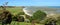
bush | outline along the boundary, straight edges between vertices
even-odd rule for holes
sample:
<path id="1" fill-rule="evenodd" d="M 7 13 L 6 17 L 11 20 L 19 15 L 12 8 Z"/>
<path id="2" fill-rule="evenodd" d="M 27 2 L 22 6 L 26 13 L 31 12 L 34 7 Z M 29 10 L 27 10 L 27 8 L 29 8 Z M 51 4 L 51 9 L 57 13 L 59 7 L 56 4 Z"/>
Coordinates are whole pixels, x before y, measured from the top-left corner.
<path id="1" fill-rule="evenodd" d="M 15 21 L 24 22 L 24 17 L 18 15 L 18 16 L 13 17 L 13 21 Z"/>
<path id="2" fill-rule="evenodd" d="M 24 12 L 20 12 L 16 15 L 24 15 L 25 13 Z"/>

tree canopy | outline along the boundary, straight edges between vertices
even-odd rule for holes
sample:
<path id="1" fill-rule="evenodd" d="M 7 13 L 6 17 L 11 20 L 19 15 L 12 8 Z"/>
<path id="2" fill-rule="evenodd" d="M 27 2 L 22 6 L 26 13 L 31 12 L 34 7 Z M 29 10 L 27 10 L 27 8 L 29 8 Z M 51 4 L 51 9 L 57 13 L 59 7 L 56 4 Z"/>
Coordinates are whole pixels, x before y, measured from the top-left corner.
<path id="1" fill-rule="evenodd" d="M 33 12 L 33 16 L 32 19 L 37 20 L 42 20 L 46 17 L 46 13 L 40 10 L 36 11 L 34 14 Z"/>

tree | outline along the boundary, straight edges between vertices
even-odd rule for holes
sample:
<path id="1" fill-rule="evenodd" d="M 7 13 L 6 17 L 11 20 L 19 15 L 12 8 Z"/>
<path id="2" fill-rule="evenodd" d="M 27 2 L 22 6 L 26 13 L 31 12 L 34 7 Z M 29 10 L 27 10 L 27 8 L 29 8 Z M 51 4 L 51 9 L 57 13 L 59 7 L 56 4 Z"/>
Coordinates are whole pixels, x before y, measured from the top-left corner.
<path id="1" fill-rule="evenodd" d="M 33 12 L 32 21 L 33 25 L 34 24 L 36 20 L 42 21 L 40 20 L 42 20 L 46 17 L 46 13 L 40 10 L 36 11 L 34 14 Z"/>
<path id="2" fill-rule="evenodd" d="M 36 20 L 42 20 L 46 17 L 46 13 L 40 10 L 36 11 L 34 14 L 33 12 L 33 17 L 32 18 Z"/>

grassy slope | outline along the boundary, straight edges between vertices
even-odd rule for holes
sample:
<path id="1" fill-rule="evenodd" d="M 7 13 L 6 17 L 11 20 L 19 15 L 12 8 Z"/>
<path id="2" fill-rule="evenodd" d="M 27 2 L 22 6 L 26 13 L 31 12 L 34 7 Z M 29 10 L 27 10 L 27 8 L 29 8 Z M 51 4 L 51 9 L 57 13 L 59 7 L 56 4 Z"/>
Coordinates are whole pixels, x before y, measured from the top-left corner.
<path id="1" fill-rule="evenodd" d="M 20 12 L 23 12 L 21 7 L 16 7 L 14 8 L 7 8 L 7 10 L 9 10 L 12 14 L 16 14 Z M 31 23 L 20 22 L 19 24 L 22 25 L 27 25 L 25 24 L 31 25 Z M 14 22 L 13 23 L 12 21 L 11 25 L 15 25 L 13 24 Z M 17 25 L 17 22 L 15 22 L 15 24 L 16 25 Z"/>
<path id="2" fill-rule="evenodd" d="M 31 23 L 21 22 L 12 22 L 11 25 L 31 25 Z M 35 24 L 38 25 L 44 25 L 42 24 Z"/>
<path id="3" fill-rule="evenodd" d="M 13 8 L 7 8 L 7 10 L 9 10 L 12 14 L 16 14 L 20 12 L 23 12 L 22 9 L 23 8 L 17 7 Z"/>
<path id="4" fill-rule="evenodd" d="M 17 22 L 13 21 L 12 20 L 11 25 L 31 25 L 31 23 L 21 22 Z M 37 25 L 44 25 L 42 24 L 34 24 Z M 0 23 L 0 25 L 1 25 L 1 24 Z"/>

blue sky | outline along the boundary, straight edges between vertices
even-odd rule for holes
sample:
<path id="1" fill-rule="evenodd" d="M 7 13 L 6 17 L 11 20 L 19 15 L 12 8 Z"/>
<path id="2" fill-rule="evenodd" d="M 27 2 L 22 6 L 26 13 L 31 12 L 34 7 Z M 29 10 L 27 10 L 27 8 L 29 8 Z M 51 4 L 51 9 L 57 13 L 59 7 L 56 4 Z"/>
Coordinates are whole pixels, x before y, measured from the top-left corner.
<path id="1" fill-rule="evenodd" d="M 9 6 L 60 6 L 60 0 L 0 0 L 0 6 L 5 2 L 9 2 L 8 5 Z"/>

